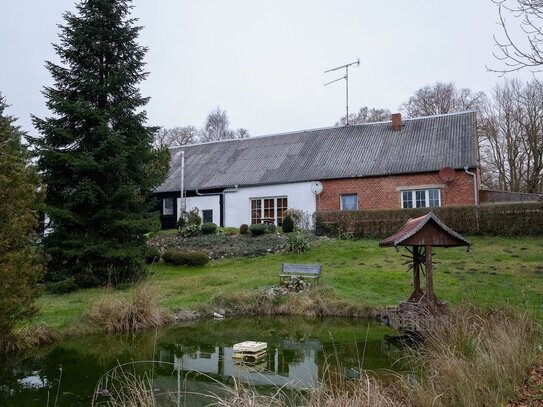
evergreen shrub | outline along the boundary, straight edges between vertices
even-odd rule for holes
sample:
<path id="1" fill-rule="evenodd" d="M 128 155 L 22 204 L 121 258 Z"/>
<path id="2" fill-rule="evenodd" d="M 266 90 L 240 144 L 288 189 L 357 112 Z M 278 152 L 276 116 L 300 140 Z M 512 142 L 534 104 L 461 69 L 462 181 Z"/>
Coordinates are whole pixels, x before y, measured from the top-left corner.
<path id="1" fill-rule="evenodd" d="M 148 264 L 156 263 L 156 262 L 160 261 L 160 251 L 155 247 L 149 246 L 146 248 L 145 257 L 145 262 Z"/>
<path id="2" fill-rule="evenodd" d="M 295 225 L 293 220 L 292 217 L 291 217 L 287 215 L 283 220 L 282 228 L 284 233 L 289 233 L 293 232 L 294 228 Z"/>
<path id="3" fill-rule="evenodd" d="M 249 227 L 249 229 L 253 236 L 260 236 L 266 233 L 267 229 L 267 225 L 263 224 L 254 224 Z"/>
<path id="4" fill-rule="evenodd" d="M 168 250 L 164 252 L 163 257 L 164 261 L 169 264 L 179 265 L 198 266 L 203 266 L 209 262 L 209 256 L 205 252 L 201 251 L 192 251 L 172 250 Z"/>
<path id="5" fill-rule="evenodd" d="M 244 235 L 248 234 L 249 230 L 249 226 L 246 224 L 242 224 L 239 229 L 240 234 L 243 235 Z"/>
<path id="6" fill-rule="evenodd" d="M 201 229 L 202 234 L 206 235 L 215 234 L 217 231 L 217 226 L 215 223 L 211 222 L 205 222 L 207 223 L 203 223 L 200 229 Z"/>
<path id="7" fill-rule="evenodd" d="M 76 281 L 74 277 L 69 277 L 62 280 L 55 282 L 51 282 L 46 285 L 48 291 L 55 294 L 65 294 L 77 290 L 78 288 Z"/>

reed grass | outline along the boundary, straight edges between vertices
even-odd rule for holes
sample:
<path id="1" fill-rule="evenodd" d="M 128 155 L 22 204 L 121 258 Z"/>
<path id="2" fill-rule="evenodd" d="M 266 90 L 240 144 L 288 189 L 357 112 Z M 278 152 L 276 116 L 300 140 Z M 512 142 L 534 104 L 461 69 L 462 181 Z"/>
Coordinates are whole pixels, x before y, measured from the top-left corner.
<path id="1" fill-rule="evenodd" d="M 97 385 L 91 404 L 93 406 L 116 407 L 158 407 L 157 400 L 154 393 L 152 376 L 147 370 L 140 374 L 134 371 L 130 371 L 122 366 L 117 366 L 109 371 L 102 378 Z M 100 402 L 101 395 L 107 399 Z"/>
<path id="2" fill-rule="evenodd" d="M 132 297 L 129 301 L 123 298 L 115 298 L 105 295 L 101 301 L 90 311 L 89 316 L 90 321 L 101 328 L 107 333 L 131 333 L 145 329 L 161 327 L 171 322 L 172 318 L 168 313 L 159 306 L 156 300 L 158 296 L 156 290 L 151 283 L 146 282 L 136 286 L 133 290 Z"/>
<path id="3" fill-rule="evenodd" d="M 470 306 L 461 309 L 452 315 L 450 324 L 438 329 L 427 338 L 414 359 L 414 364 L 420 367 L 421 380 L 407 389 L 412 404 L 419 407 L 474 406 L 497 406 L 502 405 L 515 396 L 515 386 L 521 384 L 526 377 L 526 369 L 535 362 L 541 354 L 541 327 L 524 314 L 517 314 L 508 310 L 498 309 L 482 310 Z"/>
<path id="4" fill-rule="evenodd" d="M 29 349 L 53 343 L 56 338 L 54 333 L 44 324 L 40 324 L 36 325 L 26 326 L 12 333 L 4 340 L 0 344 L 0 352 L 6 354 L 6 355 L 13 354 Z"/>

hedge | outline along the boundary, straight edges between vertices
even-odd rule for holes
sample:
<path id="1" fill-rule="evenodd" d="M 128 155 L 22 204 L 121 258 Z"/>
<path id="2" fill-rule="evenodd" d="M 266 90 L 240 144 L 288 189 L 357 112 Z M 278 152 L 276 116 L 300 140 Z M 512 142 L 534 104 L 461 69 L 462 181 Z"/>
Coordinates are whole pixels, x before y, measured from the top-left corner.
<path id="1" fill-rule="evenodd" d="M 253 236 L 260 236 L 266 233 L 267 231 L 267 225 L 265 224 L 252 224 L 249 228 Z"/>
<path id="2" fill-rule="evenodd" d="M 534 203 L 498 204 L 494 205 L 446 207 L 390 210 L 327 211 L 317 212 L 315 225 L 317 234 L 333 236 L 349 233 L 357 237 L 382 238 L 397 232 L 409 218 L 415 218 L 423 215 L 431 211 L 448 226 L 460 233 L 470 235 L 510 236 L 531 235 L 543 235 L 543 202 Z"/>
<path id="3" fill-rule="evenodd" d="M 201 251 L 170 250 L 166 250 L 162 255 L 164 262 L 171 264 L 178 265 L 201 266 L 205 265 L 210 261 L 209 256 L 205 252 Z"/>

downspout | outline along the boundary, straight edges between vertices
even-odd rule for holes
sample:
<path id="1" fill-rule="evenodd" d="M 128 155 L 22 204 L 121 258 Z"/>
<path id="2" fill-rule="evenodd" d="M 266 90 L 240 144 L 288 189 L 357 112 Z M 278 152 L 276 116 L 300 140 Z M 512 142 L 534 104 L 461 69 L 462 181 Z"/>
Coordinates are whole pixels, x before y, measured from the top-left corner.
<path id="1" fill-rule="evenodd" d="M 225 193 L 239 192 L 238 191 L 238 184 L 234 185 L 234 189 L 224 189 L 221 194 L 221 203 L 220 201 L 221 213 L 220 226 L 224 228 L 225 208 Z"/>
<path id="2" fill-rule="evenodd" d="M 465 165 L 464 169 L 465 173 L 472 176 L 473 177 L 474 193 L 474 205 L 477 206 L 478 204 L 478 194 L 477 181 L 477 177 L 475 173 L 468 171 L 469 167 Z"/>
<path id="3" fill-rule="evenodd" d="M 473 177 L 474 191 L 474 202 L 476 218 L 476 227 L 478 233 L 479 231 L 479 214 L 477 206 L 478 206 L 478 194 L 477 181 L 477 177 L 475 173 L 468 171 L 469 167 L 465 165 L 464 169 L 465 173 L 472 176 Z"/>
<path id="4" fill-rule="evenodd" d="M 180 196 L 180 207 L 179 218 L 181 218 L 186 209 L 186 202 L 184 199 L 185 195 L 184 191 L 185 165 L 185 152 L 183 149 L 181 152 L 181 175 Z"/>

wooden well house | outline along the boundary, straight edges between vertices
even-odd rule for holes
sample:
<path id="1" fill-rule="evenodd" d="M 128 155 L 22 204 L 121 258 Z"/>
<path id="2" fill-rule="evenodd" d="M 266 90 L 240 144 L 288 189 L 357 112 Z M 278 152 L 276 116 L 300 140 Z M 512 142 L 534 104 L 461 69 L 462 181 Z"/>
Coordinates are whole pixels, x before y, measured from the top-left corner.
<path id="1" fill-rule="evenodd" d="M 471 246 L 471 242 L 461 235 L 448 227 L 431 212 L 423 216 L 408 220 L 399 231 L 380 242 L 381 247 L 405 247 L 409 254 L 403 256 L 410 259 L 406 262 L 408 270 L 413 270 L 413 291 L 407 300 L 401 303 L 399 307 L 387 308 L 385 315 L 388 319 L 390 325 L 400 330 L 407 331 L 417 331 L 422 332 L 428 330 L 446 314 L 448 310 L 447 303 L 439 300 L 433 290 L 432 247 L 446 247 Z M 425 277 L 424 288 L 421 284 L 421 274 Z"/>

